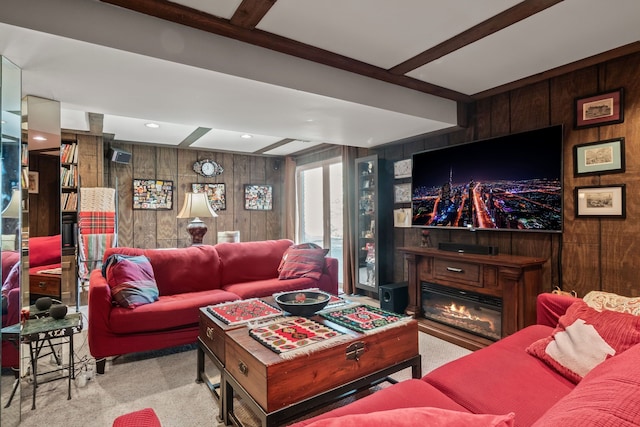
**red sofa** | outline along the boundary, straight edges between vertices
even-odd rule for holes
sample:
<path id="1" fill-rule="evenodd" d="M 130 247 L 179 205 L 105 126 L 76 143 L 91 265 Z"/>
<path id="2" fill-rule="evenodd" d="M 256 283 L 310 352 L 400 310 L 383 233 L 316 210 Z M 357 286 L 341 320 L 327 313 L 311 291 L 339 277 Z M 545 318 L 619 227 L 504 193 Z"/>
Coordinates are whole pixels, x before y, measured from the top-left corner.
<path id="1" fill-rule="evenodd" d="M 537 300 L 538 324 L 528 327 L 485 348 L 451 362 L 426 374 L 423 378 L 403 381 L 347 405 L 292 425 L 291 427 L 344 427 L 362 425 L 379 426 L 374 420 L 394 419 L 393 426 L 426 425 L 475 425 L 505 425 L 545 427 L 588 426 L 640 426 L 640 343 L 604 361 L 594 368 L 576 385 L 524 350 L 532 343 L 551 334 L 560 317 L 577 298 L 542 293 Z M 515 415 L 511 423 L 488 423 L 470 419 L 478 414 L 506 415 L 511 413 Z M 427 414 L 434 417 L 425 424 Z"/>
<path id="2" fill-rule="evenodd" d="M 91 355 L 97 359 L 97 371 L 104 374 L 105 358 L 122 354 L 166 348 L 195 342 L 198 335 L 199 307 L 240 299 L 268 296 L 276 292 L 303 289 L 315 287 L 333 294 L 338 293 L 338 260 L 326 256 L 324 270 L 319 280 L 306 277 L 279 281 L 278 267 L 286 250 L 294 243 L 290 240 L 283 239 L 254 242 L 220 243 L 214 246 L 205 245 L 176 249 L 144 249 L 120 247 L 107 249 L 104 255 L 104 261 L 112 254 L 134 255 L 145 255 L 150 261 L 159 292 L 159 300 L 133 309 L 119 307 L 113 303 L 110 288 L 100 269 L 92 271 L 90 276 L 88 300 L 88 338 Z"/>

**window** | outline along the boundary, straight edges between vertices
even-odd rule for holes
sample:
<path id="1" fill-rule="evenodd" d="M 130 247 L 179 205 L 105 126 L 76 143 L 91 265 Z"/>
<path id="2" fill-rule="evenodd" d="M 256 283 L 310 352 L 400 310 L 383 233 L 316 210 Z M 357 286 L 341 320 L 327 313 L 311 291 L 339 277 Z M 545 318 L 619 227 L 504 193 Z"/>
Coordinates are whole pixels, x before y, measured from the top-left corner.
<path id="1" fill-rule="evenodd" d="M 338 258 L 339 266 L 343 266 L 343 206 L 342 165 L 340 158 L 333 158 L 322 162 L 304 165 L 297 168 L 296 180 L 297 196 L 296 241 L 300 243 L 305 242 L 315 243 L 324 248 L 330 248 L 329 256 Z M 338 280 L 340 288 L 342 283 L 342 268 L 340 268 Z"/>

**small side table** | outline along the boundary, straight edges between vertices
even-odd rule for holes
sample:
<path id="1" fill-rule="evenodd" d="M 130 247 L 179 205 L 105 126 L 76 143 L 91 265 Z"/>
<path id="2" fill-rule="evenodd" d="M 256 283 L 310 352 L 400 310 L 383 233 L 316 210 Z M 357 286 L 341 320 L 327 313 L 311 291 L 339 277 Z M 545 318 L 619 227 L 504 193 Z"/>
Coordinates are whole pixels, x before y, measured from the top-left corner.
<path id="1" fill-rule="evenodd" d="M 69 345 L 69 356 L 68 375 L 66 376 L 68 380 L 68 400 L 71 400 L 71 380 L 75 378 L 73 335 L 80 332 L 83 328 L 82 317 L 81 313 L 72 313 L 61 319 L 54 319 L 50 317 L 37 318 L 27 320 L 23 326 L 21 332 L 21 342 L 29 344 L 30 352 L 30 359 L 32 370 L 33 380 L 32 411 L 36 406 L 36 391 L 38 384 L 38 375 L 37 364 L 38 360 L 41 356 L 40 353 L 46 343 L 50 343 L 50 339 L 62 339 L 67 338 Z M 64 370 L 64 365 L 59 368 L 42 374 Z M 66 378 L 64 376 L 55 379 Z"/>

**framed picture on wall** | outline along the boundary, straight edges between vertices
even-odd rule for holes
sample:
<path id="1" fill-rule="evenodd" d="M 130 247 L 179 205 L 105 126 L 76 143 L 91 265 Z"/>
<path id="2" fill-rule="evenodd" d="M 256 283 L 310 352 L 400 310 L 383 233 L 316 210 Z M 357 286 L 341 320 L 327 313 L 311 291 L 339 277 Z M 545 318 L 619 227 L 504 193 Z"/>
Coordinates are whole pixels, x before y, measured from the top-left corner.
<path id="1" fill-rule="evenodd" d="M 245 193 L 245 210 L 273 210 L 273 191 L 271 185 L 244 185 Z"/>
<path id="2" fill-rule="evenodd" d="M 596 217 L 625 218 L 625 184 L 618 184 L 620 185 L 576 187 L 575 192 L 575 200 L 576 218 L 585 217 Z"/>
<path id="3" fill-rule="evenodd" d="M 208 199 L 211 206 L 215 211 L 226 210 L 226 191 L 224 183 L 209 184 L 197 183 L 192 183 L 192 192 L 197 193 L 203 192 L 207 194 Z"/>
<path id="4" fill-rule="evenodd" d="M 609 124 L 622 123 L 624 120 L 624 91 L 622 87 L 611 91 L 575 99 L 575 119 L 574 126 L 576 129 Z"/>
<path id="5" fill-rule="evenodd" d="M 133 210 L 171 210 L 173 207 L 173 181 L 166 180 L 146 179 L 133 179 Z"/>
<path id="6" fill-rule="evenodd" d="M 38 194 L 39 192 L 39 172 L 32 171 L 28 171 L 28 193 L 31 194 Z"/>
<path id="7" fill-rule="evenodd" d="M 608 140 L 576 145 L 574 147 L 574 176 L 586 175 L 603 174 L 620 173 L 625 171 L 625 155 L 624 138 L 617 138 Z"/>
<path id="8" fill-rule="evenodd" d="M 410 178 L 412 173 L 412 159 L 403 160 L 394 162 L 394 179 Z"/>
<path id="9" fill-rule="evenodd" d="M 406 203 L 411 202 L 411 183 L 401 184 L 394 185 L 394 203 Z"/>

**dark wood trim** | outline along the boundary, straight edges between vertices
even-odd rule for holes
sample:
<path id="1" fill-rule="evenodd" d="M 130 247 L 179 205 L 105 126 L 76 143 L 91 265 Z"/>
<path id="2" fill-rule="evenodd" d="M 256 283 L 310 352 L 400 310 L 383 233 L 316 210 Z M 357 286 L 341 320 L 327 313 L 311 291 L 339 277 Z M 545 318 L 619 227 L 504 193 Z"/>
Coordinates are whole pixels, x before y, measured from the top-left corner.
<path id="1" fill-rule="evenodd" d="M 528 77 L 472 95 L 473 99 L 478 100 L 514 90 L 529 85 L 576 71 L 585 68 L 612 60 L 613 59 L 640 52 L 640 42 L 638 41 L 580 60 Z"/>
<path id="2" fill-rule="evenodd" d="M 402 75 L 396 75 L 383 68 L 378 67 L 322 49 L 277 35 L 256 29 L 243 28 L 232 24 L 227 20 L 213 16 L 191 8 L 164 0 L 101 0 L 102 2 L 115 5 L 141 13 L 211 33 L 230 38 L 297 57 L 382 81 L 440 97 L 461 102 L 471 102 L 471 97 L 465 94 Z"/>
<path id="3" fill-rule="evenodd" d="M 518 4 L 445 41 L 389 69 L 392 74 L 402 75 L 479 40 L 555 5 L 564 0 L 526 0 Z"/>
<path id="4" fill-rule="evenodd" d="M 239 7 L 236 10 L 230 20 L 230 23 L 243 28 L 252 29 L 258 24 L 274 4 L 278 0 L 243 0 Z"/>

